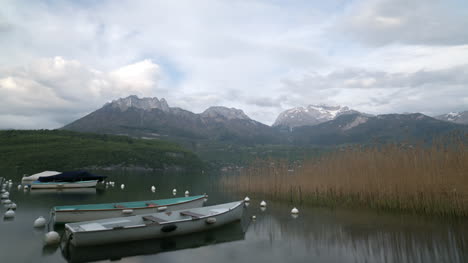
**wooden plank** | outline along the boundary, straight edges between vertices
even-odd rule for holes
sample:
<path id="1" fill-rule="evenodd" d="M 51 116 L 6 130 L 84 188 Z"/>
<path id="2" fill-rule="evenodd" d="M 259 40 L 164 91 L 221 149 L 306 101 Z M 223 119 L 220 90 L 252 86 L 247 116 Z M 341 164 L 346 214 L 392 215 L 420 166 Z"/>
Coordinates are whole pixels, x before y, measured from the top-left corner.
<path id="1" fill-rule="evenodd" d="M 197 219 L 206 215 L 196 213 L 189 211 L 183 211 L 179 213 L 182 215 L 188 216 L 192 216 L 190 217 Z"/>
<path id="2" fill-rule="evenodd" d="M 142 216 L 143 221 L 149 221 L 151 223 L 157 224 L 162 223 L 167 221 L 165 220 L 154 216 L 148 215 L 150 216 Z"/>

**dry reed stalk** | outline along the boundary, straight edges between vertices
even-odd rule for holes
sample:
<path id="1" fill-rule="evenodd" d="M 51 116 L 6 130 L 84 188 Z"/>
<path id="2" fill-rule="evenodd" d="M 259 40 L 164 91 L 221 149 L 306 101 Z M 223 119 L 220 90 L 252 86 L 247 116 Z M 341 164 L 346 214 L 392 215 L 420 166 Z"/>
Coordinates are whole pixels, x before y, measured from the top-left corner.
<path id="1" fill-rule="evenodd" d="M 453 138 L 449 141 L 434 143 L 430 147 L 392 144 L 369 147 L 350 147 L 326 154 L 318 158 L 310 159 L 290 170 L 289 164 L 283 160 L 257 160 L 248 168 L 243 170 L 239 176 L 232 176 L 224 177 L 222 181 L 226 188 L 240 194 L 256 195 L 262 198 L 288 201 L 296 203 L 305 202 L 322 205 L 343 206 L 363 206 L 382 209 L 411 211 L 419 213 L 464 216 L 468 216 L 468 146 L 463 139 Z"/>

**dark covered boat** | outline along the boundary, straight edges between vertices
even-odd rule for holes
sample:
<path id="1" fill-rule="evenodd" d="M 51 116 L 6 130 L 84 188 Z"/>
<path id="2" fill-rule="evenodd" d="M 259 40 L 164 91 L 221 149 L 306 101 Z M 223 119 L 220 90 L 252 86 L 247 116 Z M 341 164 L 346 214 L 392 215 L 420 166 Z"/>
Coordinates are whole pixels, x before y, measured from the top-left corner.
<path id="1" fill-rule="evenodd" d="M 68 172 L 64 172 L 57 175 L 50 176 L 44 177 L 40 177 L 39 176 L 38 181 L 42 183 L 53 182 L 70 182 L 91 181 L 96 180 L 99 182 L 104 180 L 108 177 L 106 176 L 101 176 L 92 174 L 86 171 L 72 171 Z"/>

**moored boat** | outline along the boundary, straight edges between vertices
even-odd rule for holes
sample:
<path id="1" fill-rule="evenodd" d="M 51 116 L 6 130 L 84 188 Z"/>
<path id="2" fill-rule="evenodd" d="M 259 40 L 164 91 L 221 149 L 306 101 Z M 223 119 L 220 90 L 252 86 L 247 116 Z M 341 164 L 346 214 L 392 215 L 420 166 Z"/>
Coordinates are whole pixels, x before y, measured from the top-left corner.
<path id="1" fill-rule="evenodd" d="M 178 210 L 170 212 L 158 213 L 126 217 L 71 223 L 65 224 L 66 239 L 73 245 L 77 247 L 110 243 L 170 237 L 204 231 L 225 225 L 229 223 L 241 220 L 244 209 L 243 201 L 229 203 L 212 206 L 197 208 Z"/>
<path id="2" fill-rule="evenodd" d="M 57 206 L 52 209 L 53 216 L 55 223 L 64 223 L 86 221 L 110 218 L 147 214 L 152 213 L 172 211 L 182 209 L 187 209 L 201 207 L 203 206 L 205 195 L 198 195 L 196 196 L 192 196 L 167 199 L 142 201 L 130 202 L 95 204 Z"/>
<path id="3" fill-rule="evenodd" d="M 152 255 L 166 252 L 197 248 L 197 247 L 210 246 L 222 243 L 244 240 L 246 231 L 240 222 L 235 222 L 221 227 L 202 232 L 168 238 L 125 242 L 116 244 L 112 244 L 92 246 L 78 247 L 64 243 L 60 247 L 63 255 L 69 263 L 79 263 L 101 261 L 114 261 L 118 260 L 123 261 L 124 258 L 142 255 Z"/>
<path id="4" fill-rule="evenodd" d="M 83 188 L 96 187 L 98 180 L 88 180 L 90 181 L 86 181 L 66 182 L 45 182 L 35 181 L 30 184 L 32 190 L 33 189 L 54 189 L 75 188 Z"/>

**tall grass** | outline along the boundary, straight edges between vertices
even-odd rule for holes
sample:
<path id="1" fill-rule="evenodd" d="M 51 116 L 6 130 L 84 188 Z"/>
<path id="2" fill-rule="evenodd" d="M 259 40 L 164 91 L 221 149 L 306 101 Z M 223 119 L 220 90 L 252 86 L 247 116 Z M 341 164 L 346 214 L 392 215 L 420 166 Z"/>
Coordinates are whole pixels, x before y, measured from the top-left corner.
<path id="1" fill-rule="evenodd" d="M 282 160 L 256 160 L 238 176 L 225 176 L 222 181 L 226 189 L 233 191 L 241 195 L 255 195 L 261 198 L 289 201 L 297 204 L 304 203 L 332 206 L 362 206 L 382 209 L 411 211 L 416 213 L 464 216 L 468 216 L 468 145 L 464 137 L 453 137 L 449 141 L 445 140 L 428 146 L 422 145 L 389 144 L 364 147 L 357 146 L 340 149 L 317 158 L 309 159 L 300 164 L 291 165 Z"/>

